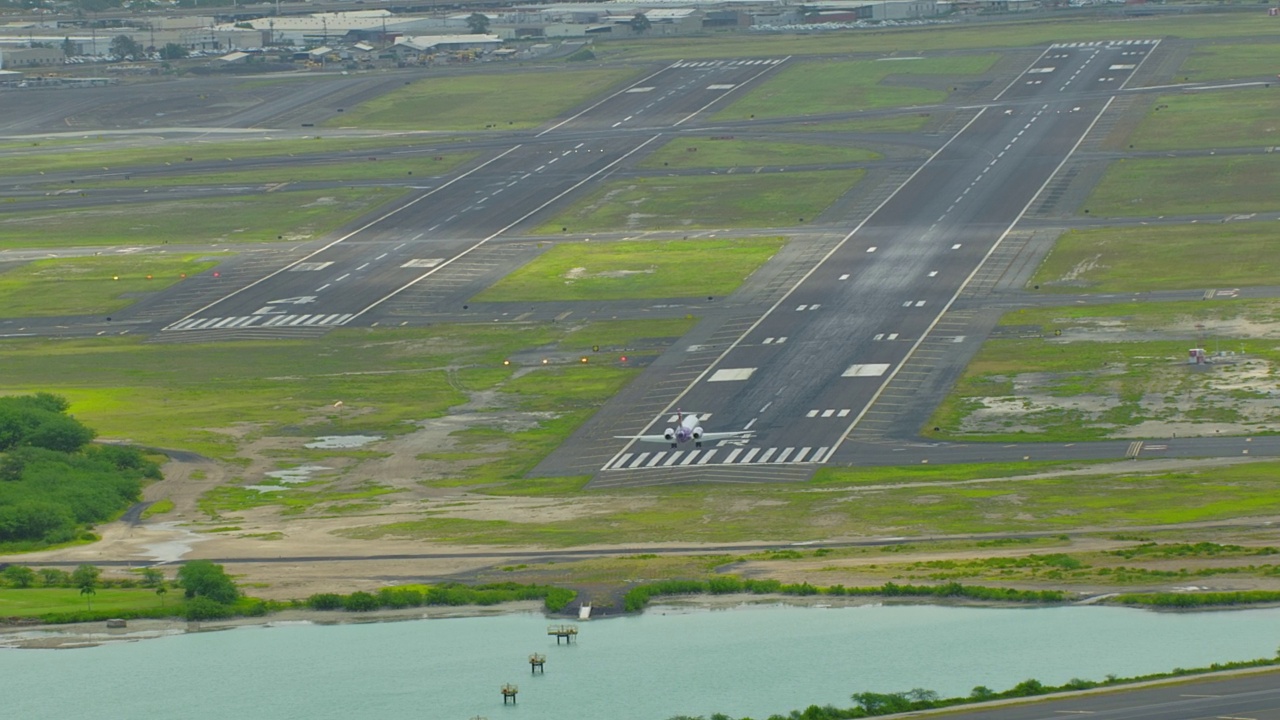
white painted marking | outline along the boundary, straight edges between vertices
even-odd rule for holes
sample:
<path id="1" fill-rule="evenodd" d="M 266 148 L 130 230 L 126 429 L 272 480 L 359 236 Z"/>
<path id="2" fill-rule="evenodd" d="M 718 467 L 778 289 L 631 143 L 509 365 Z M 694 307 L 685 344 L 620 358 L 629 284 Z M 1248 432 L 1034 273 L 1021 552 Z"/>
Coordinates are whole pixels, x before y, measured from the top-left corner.
<path id="1" fill-rule="evenodd" d="M 874 341 L 879 341 L 883 339 L 885 334 L 881 333 L 877 333 L 873 338 Z"/>
<path id="2" fill-rule="evenodd" d="M 928 277 L 933 278 L 931 277 L 935 277 L 938 275 L 938 271 L 931 271 L 928 273 Z"/>
<path id="3" fill-rule="evenodd" d="M 842 418 L 847 416 L 851 413 L 849 409 L 842 409 L 837 413 L 837 417 Z"/>
<path id="4" fill-rule="evenodd" d="M 289 268 L 290 272 L 318 271 L 328 267 L 334 264 L 331 260 L 327 262 L 308 262 L 298 263 Z"/>
<path id="5" fill-rule="evenodd" d="M 684 451 L 675 451 L 661 464 L 664 466 L 670 466 L 674 464 L 680 458 Z"/>
<path id="6" fill-rule="evenodd" d="M 701 451 L 695 449 L 687 454 L 687 456 L 679 464 L 683 466 L 691 464 Z"/>
<path id="7" fill-rule="evenodd" d="M 802 304 L 798 306 L 797 305 L 796 311 L 805 311 L 808 307 L 808 305 Z"/>
<path id="8" fill-rule="evenodd" d="M 915 303 L 915 307 L 921 307 L 925 306 L 926 302 L 926 301 L 922 300 Z"/>
<path id="9" fill-rule="evenodd" d="M 775 446 L 774 448 L 770 448 L 763 453 L 760 457 L 759 463 L 767 463 L 772 455 L 778 450 Z M 745 459 L 744 462 L 748 462 Z"/>
<path id="10" fill-rule="evenodd" d="M 838 280 L 845 280 L 849 279 L 850 275 L 846 273 L 839 276 Z"/>
<path id="11" fill-rule="evenodd" d="M 963 244 L 957 243 L 952 245 L 951 249 L 953 250 L 957 250 L 961 248 Z"/>
<path id="12" fill-rule="evenodd" d="M 1109 70 L 1132 70 L 1136 68 L 1136 64 L 1114 64 L 1108 67 Z"/>
<path id="13" fill-rule="evenodd" d="M 635 460 L 630 467 L 640 467 L 645 459 L 651 454 L 647 452 L 642 452 L 637 456 Z"/>
<path id="14" fill-rule="evenodd" d="M 733 463 L 736 458 L 739 454 L 743 452 L 743 448 L 734 448 L 730 453 L 725 459 L 722 463 L 729 464 Z"/>
<path id="15" fill-rule="evenodd" d="M 349 277 L 350 273 L 346 273 L 341 276 L 337 277 L 334 282 L 339 282 Z"/>
<path id="16" fill-rule="evenodd" d="M 826 409 L 821 413 L 821 417 L 826 418 L 833 416 L 835 413 L 835 409 Z"/>
<path id="17" fill-rule="evenodd" d="M 645 467 L 652 467 L 656 465 L 667 453 L 666 451 L 662 451 L 654 454 L 650 459 L 645 465 Z"/>
<path id="18" fill-rule="evenodd" d="M 789 447 L 784 449 L 782 453 L 778 457 L 775 462 L 780 463 L 784 463 L 794 450 L 794 447 Z"/>
<path id="19" fill-rule="evenodd" d="M 866 252 L 869 253 L 875 253 L 878 248 L 875 246 L 870 246 L 872 247 L 867 248 Z"/>
<path id="20" fill-rule="evenodd" d="M 747 453 L 742 460 L 743 463 L 747 463 L 751 462 L 752 458 L 760 452 L 760 448 L 751 448 Z"/>
<path id="21" fill-rule="evenodd" d="M 288 323 L 289 326 L 295 326 L 300 324 L 313 316 L 308 314 L 309 315 L 305 315 L 297 316 L 295 319 Z"/>
<path id="22" fill-rule="evenodd" d="M 707 451 L 697 463 L 699 465 L 703 465 L 709 462 L 712 457 L 718 451 L 715 449 L 711 449 Z M 734 451 L 736 452 L 740 451 L 740 449 Z"/>
<path id="23" fill-rule="evenodd" d="M 734 84 L 715 84 L 707 86 L 707 90 L 730 90 L 737 86 Z"/>
<path id="24" fill-rule="evenodd" d="M 316 293 L 322 291 L 331 286 L 331 283 L 327 283 L 316 289 Z"/>
<path id="25" fill-rule="evenodd" d="M 400 267 L 405 268 L 431 268 L 436 266 L 443 262 L 444 258 L 418 258 L 416 259 L 412 259 L 402 264 Z"/>
<path id="26" fill-rule="evenodd" d="M 232 317 L 228 317 L 213 325 L 212 324 L 212 328 L 220 328 L 237 319 L 238 318 Z"/>
<path id="27" fill-rule="evenodd" d="M 634 455 L 631 453 L 624 453 L 621 457 L 614 461 L 609 467 L 616 469 L 621 467 Z"/>
<path id="28" fill-rule="evenodd" d="M 887 337 L 887 339 L 891 341 L 895 340 L 899 337 L 899 333 L 890 333 Z"/>
<path id="29" fill-rule="evenodd" d="M 748 379 L 754 372 L 757 368 L 730 368 L 718 369 L 706 382 L 713 382 L 739 381 Z"/>
<path id="30" fill-rule="evenodd" d="M 798 451 L 793 460 L 793 462 L 802 462 L 807 453 L 811 450 L 811 447 L 803 447 Z"/>
<path id="31" fill-rule="evenodd" d="M 842 373 L 842 377 L 877 377 L 883 375 L 889 368 L 889 363 L 871 363 L 869 364 L 855 364 L 851 365 Z"/>
<path id="32" fill-rule="evenodd" d="M 1054 71 L 1056 67 L 1051 66 L 1047 67 L 1034 68 L 1027 70 L 1027 74 L 1033 74 L 1050 73 Z"/>
<path id="33" fill-rule="evenodd" d="M 811 418 L 815 417 L 819 414 L 819 410 L 815 409 L 808 411 L 808 412 L 805 417 Z"/>

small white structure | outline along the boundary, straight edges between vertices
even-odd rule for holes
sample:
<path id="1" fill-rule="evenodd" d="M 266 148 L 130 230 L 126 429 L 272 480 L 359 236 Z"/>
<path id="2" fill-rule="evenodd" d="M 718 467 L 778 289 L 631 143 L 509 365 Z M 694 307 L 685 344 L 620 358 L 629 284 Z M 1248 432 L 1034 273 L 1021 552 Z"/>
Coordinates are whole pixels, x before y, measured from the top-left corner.
<path id="1" fill-rule="evenodd" d="M 1200 365 L 1206 363 L 1206 351 L 1202 348 L 1193 348 L 1188 350 L 1188 364 Z"/>

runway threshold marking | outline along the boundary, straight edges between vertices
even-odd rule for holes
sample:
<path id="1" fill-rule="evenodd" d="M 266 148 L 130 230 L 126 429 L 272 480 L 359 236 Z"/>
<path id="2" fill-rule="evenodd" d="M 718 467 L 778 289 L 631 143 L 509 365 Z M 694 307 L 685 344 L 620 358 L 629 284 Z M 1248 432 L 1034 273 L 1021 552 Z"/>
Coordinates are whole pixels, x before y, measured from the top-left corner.
<path id="1" fill-rule="evenodd" d="M 778 63 L 771 65 L 766 65 L 765 68 L 756 73 L 746 80 L 732 88 L 723 91 L 720 95 L 688 115 L 673 123 L 672 127 L 677 127 L 698 115 L 715 104 L 732 95 L 742 88 L 748 85 L 761 76 L 773 70 L 780 65 L 790 59 L 790 55 L 778 61 Z"/>

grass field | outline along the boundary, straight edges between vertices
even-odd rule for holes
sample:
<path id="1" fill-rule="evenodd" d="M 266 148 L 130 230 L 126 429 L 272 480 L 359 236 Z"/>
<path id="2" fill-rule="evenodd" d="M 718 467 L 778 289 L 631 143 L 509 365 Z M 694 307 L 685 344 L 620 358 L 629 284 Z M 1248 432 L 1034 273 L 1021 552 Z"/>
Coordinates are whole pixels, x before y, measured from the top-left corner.
<path id="1" fill-rule="evenodd" d="M 125 180 L 93 181 L 64 186 L 70 188 L 130 187 L 147 188 L 192 185 L 260 185 L 299 182 L 340 182 L 370 180 L 405 180 L 408 176 L 427 178 L 449 172 L 461 164 L 475 158 L 479 153 L 451 153 L 446 155 L 422 156 L 415 159 L 343 160 L 333 162 L 300 164 L 287 164 L 276 167 L 229 172 L 214 172 L 184 175 L 149 176 Z"/>
<path id="2" fill-rule="evenodd" d="M 1112 164 L 1084 206 L 1094 216 L 1114 217 L 1250 213 L 1280 209 L 1280 198 L 1273 190 L 1280 185 L 1280 153 L 1252 156 L 1220 156 L 1200 158 L 1156 159 L 1125 159 Z"/>
<path id="3" fill-rule="evenodd" d="M 54 172 L 115 170 L 153 166 L 180 166 L 193 161 L 205 162 L 278 157 L 289 162 L 300 156 L 340 153 L 362 153 L 382 149 L 448 142 L 445 138 L 433 135 L 389 134 L 378 137 L 317 137 L 301 139 L 259 138 L 234 141 L 208 142 L 166 142 L 162 145 L 149 145 L 134 147 L 99 147 L 102 143 L 83 145 L 83 140 L 74 141 L 80 146 L 68 149 L 63 142 L 28 143 L 12 148 L 21 152 L 0 152 L 0 176 L 41 174 Z"/>
<path id="4" fill-rule="evenodd" d="M 329 121 L 327 125 L 392 130 L 481 130 L 490 128 L 504 130 L 531 128 L 559 115 L 637 74 L 634 69 L 607 69 L 539 71 L 440 77 L 421 80 L 399 90 L 366 102 Z"/>
<path id="5" fill-rule="evenodd" d="M 784 245 L 782 238 L 745 240 L 706 240 L 655 242 L 559 243 L 530 263 L 508 275 L 473 299 L 478 302 L 571 300 L 607 300 L 728 295 Z"/>
<path id="6" fill-rule="evenodd" d="M 1213 287 L 1233 287 L 1275 284 L 1280 276 L 1280 259 L 1271 253 L 1276 231 L 1269 223 L 1233 222 L 1161 226 L 1121 227 L 1070 231 L 1061 236 L 1030 282 L 1046 292 L 1136 292 Z"/>
<path id="7" fill-rule="evenodd" d="M 817 490 L 780 485 L 720 487 L 688 486 L 609 493 L 628 497 L 626 511 L 584 514 L 571 520 L 531 523 L 430 516 L 418 521 L 361 527 L 342 534 L 370 540 L 399 537 L 442 542 L 558 547 L 649 542 L 724 542 L 770 540 L 788 542 L 883 534 L 921 536 L 944 533 L 1048 531 L 1082 528 L 1112 529 L 1136 525 L 1197 522 L 1273 514 L 1280 509 L 1275 477 L 1280 464 L 1274 462 L 1185 472 L 1130 472 L 1113 476 L 1025 479 L 987 484 L 859 491 L 856 487 Z"/>
<path id="8" fill-rule="evenodd" d="M 1040 46 L 1058 42 L 1174 37 L 1187 38 L 1257 38 L 1260 43 L 1271 37 L 1264 20 L 1253 13 L 1236 13 L 1217 15 L 1197 14 L 1158 18 L 1127 19 L 1074 17 L 1056 21 L 1038 17 L 1032 20 L 965 27 L 951 25 L 880 30 L 856 30 L 806 35 L 788 34 L 736 34 L 695 39 L 646 39 L 642 41 L 597 42 L 592 49 L 601 60 L 646 60 L 843 55 L 853 53 L 876 53 L 898 55 L 947 50 L 984 50 L 992 48 Z"/>
<path id="9" fill-rule="evenodd" d="M 1130 139 L 1135 150 L 1179 150 L 1195 148 L 1216 148 L 1272 146 L 1280 142 L 1280 95 L 1271 90 L 1255 88 L 1161 96 L 1156 104 Z"/>
<path id="10" fill-rule="evenodd" d="M 26 617 L 54 613 L 70 613 L 86 611 L 88 605 L 78 588 L 0 588 L 0 617 Z M 157 596 L 153 589 L 143 588 L 98 588 L 91 599 L 93 611 L 149 609 L 162 607 L 170 608 L 181 608 L 182 600 L 180 591 L 171 592 L 163 599 Z"/>
<path id="11" fill-rule="evenodd" d="M 866 171 L 843 171 L 745 174 L 691 177 L 640 178 L 607 184 L 535 231 L 542 234 L 574 232 L 676 228 L 790 227 L 812 219 L 861 180 Z"/>
<path id="12" fill-rule="evenodd" d="M 1179 72 L 1183 81 L 1208 81 L 1258 79 L 1273 80 L 1280 62 L 1280 48 L 1274 43 L 1242 43 L 1238 44 L 1201 44 L 1184 63 Z"/>
<path id="13" fill-rule="evenodd" d="M 182 244 L 275 242 L 279 235 L 291 240 L 307 239 L 324 234 L 373 210 L 398 196 L 398 191 L 384 188 L 341 188 L 328 190 L 267 193 L 248 196 L 232 196 L 213 199 L 105 206 L 91 209 L 16 213 L 0 216 L 0 249 L 19 249 L 119 245 L 125 246 Z"/>
<path id="14" fill-rule="evenodd" d="M 862 162 L 881 158 L 880 154 L 859 148 L 816 143 L 790 142 L 770 142 L 742 139 L 720 140 L 690 137 L 673 140 L 645 159 L 640 167 L 705 168 L 823 165 Z"/>
<path id="15" fill-rule="evenodd" d="M 217 261 L 205 260 L 200 256 L 127 255 L 123 256 L 99 256 L 35 261 L 0 273 L 0 317 L 25 317 L 90 314 L 106 314 L 132 304 L 138 294 L 158 291 L 177 283 L 185 276 L 197 274 L 216 265 Z"/>
<path id="16" fill-rule="evenodd" d="M 724 120 L 815 115 L 870 109 L 936 103 L 945 99 L 948 91 L 895 84 L 894 77 L 913 75 L 943 76 L 947 77 L 979 74 L 990 68 L 999 56 L 979 55 L 891 62 L 861 61 L 832 61 L 790 64 L 763 83 L 716 114 L 716 119 Z"/>
<path id="17" fill-rule="evenodd" d="M 12 339 L 0 345 L 1 395 L 47 391 L 67 396 L 75 416 L 106 437 L 125 438 L 144 445 L 185 449 L 220 458 L 232 457 L 242 441 L 263 435 L 396 434 L 414 429 L 405 422 L 443 416 L 450 407 L 466 402 L 473 391 L 498 390 L 511 408 L 572 412 L 593 411 L 637 372 L 605 363 L 555 365 L 530 371 L 502 365 L 503 360 L 530 348 L 553 348 L 563 339 L 574 351 L 584 343 L 640 345 L 632 354 L 654 353 L 660 345 L 643 339 L 685 333 L 691 321 L 606 323 L 597 335 L 590 324 L 535 326 L 455 325 L 416 330 L 388 329 L 334 332 L 321 339 L 203 344 L 152 344 L 130 337 L 72 340 Z"/>
<path id="18" fill-rule="evenodd" d="M 1078 441 L 1116 437 L 1127 438 L 1270 433 L 1279 417 L 1270 398 L 1278 389 L 1272 375 L 1280 357 L 1267 330 L 1280 315 L 1280 304 L 1272 301 L 1191 301 L 1179 303 L 1140 303 L 1020 309 L 1005 316 L 1003 323 L 1040 331 L 1045 336 L 988 340 L 928 424 L 925 435 L 981 441 Z M 1187 349 L 1193 347 L 1229 351 L 1233 356 L 1197 369 L 1186 364 Z"/>
<path id="19" fill-rule="evenodd" d="M 875 117 L 870 117 L 851 120 L 822 122 L 812 121 L 794 123 L 779 127 L 778 130 L 797 132 L 838 132 L 861 133 L 908 133 L 920 131 L 930 120 L 932 114 L 915 112 Z"/>

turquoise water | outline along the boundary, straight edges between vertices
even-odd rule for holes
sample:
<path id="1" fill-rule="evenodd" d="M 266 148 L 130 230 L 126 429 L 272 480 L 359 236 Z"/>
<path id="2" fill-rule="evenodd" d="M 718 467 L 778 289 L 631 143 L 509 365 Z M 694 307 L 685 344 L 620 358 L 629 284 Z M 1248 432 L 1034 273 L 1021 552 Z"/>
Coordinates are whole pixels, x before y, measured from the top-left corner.
<path id="1" fill-rule="evenodd" d="M 1274 656 L 1280 641 L 1280 609 L 1172 614 L 1103 607 L 1000 609 L 914 606 L 830 608 L 754 606 L 718 611 L 654 609 L 641 616 L 581 622 L 579 640 L 569 648 L 546 636 L 548 621 L 539 614 L 323 626 L 301 624 L 200 633 L 74 650 L 1 650 L 0 659 L 6 718 L 183 718 L 188 720 L 370 718 L 569 720 L 664 720 L 678 713 L 765 717 L 814 704 L 851 705 L 849 694 L 862 691 L 891 692 L 923 687 L 947 696 L 967 693 L 978 684 L 1001 690 L 1029 678 L 1056 685 L 1075 677 L 1097 679 Z M 504 683 L 519 684 L 518 706 L 504 708 L 499 690 Z M 533 651 L 547 655 L 545 676 L 531 676 L 527 659 Z"/>

